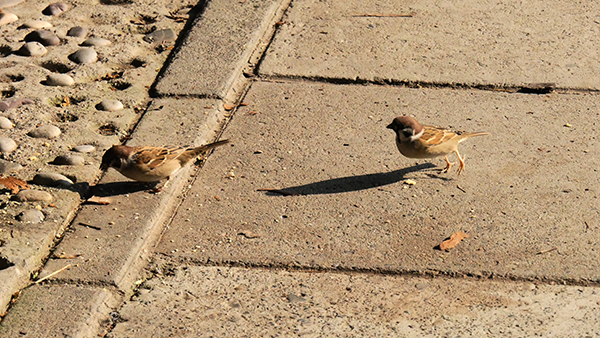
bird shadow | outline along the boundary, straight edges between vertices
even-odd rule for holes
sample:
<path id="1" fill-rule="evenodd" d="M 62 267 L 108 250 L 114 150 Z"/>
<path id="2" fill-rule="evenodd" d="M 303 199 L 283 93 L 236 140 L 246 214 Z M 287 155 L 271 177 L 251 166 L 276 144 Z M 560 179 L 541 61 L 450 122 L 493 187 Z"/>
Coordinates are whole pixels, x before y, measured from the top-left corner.
<path id="1" fill-rule="evenodd" d="M 119 181 L 121 182 L 100 183 L 95 185 L 91 187 L 91 194 L 94 196 L 103 197 L 107 197 L 130 194 L 142 191 L 148 191 L 155 187 L 159 182 L 150 182 L 150 183 L 130 181 Z"/>
<path id="2" fill-rule="evenodd" d="M 330 179 L 298 186 L 287 187 L 280 189 L 259 189 L 259 191 L 265 191 L 267 195 L 271 196 L 310 195 L 335 194 L 356 191 L 365 190 L 379 187 L 396 183 L 404 179 L 406 174 L 431 168 L 436 166 L 430 163 L 425 163 L 389 172 L 369 174 Z"/>

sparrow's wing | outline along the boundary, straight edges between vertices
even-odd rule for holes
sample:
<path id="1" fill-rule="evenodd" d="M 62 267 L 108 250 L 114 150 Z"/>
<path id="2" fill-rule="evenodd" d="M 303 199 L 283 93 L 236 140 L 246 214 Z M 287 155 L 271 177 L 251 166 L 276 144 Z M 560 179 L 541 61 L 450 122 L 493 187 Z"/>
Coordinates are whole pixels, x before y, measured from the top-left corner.
<path id="1" fill-rule="evenodd" d="M 150 170 L 152 170 L 163 165 L 166 162 L 178 157 L 182 153 L 187 149 L 179 147 L 141 147 L 135 154 L 135 161 L 137 164 L 146 166 Z"/>
<path id="2" fill-rule="evenodd" d="M 429 147 L 435 146 L 446 142 L 460 135 L 463 132 L 455 132 L 444 128 L 429 126 L 424 126 L 424 132 L 420 139 L 421 139 L 426 146 Z"/>

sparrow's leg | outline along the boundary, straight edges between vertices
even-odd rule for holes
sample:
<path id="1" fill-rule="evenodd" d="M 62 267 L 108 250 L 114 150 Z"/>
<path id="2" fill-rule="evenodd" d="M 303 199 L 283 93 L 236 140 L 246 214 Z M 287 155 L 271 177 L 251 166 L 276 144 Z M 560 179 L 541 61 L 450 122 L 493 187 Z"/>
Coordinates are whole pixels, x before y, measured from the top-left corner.
<path id="1" fill-rule="evenodd" d="M 160 184 L 160 183 L 157 185 L 152 189 L 148 191 L 149 193 L 153 194 L 157 194 L 163 191 L 166 187 L 170 181 L 170 177 L 169 176 L 164 184 Z"/>
<path id="2" fill-rule="evenodd" d="M 447 173 L 451 167 L 451 166 L 455 164 L 456 163 L 453 163 L 449 161 L 447 156 L 445 156 L 445 160 L 447 164 L 447 165 L 442 171 L 441 169 L 441 173 Z"/>
<path id="3" fill-rule="evenodd" d="M 458 174 L 459 176 L 464 169 L 465 168 L 464 157 L 461 157 L 457 149 L 454 150 L 454 151 L 459 161 L 460 162 L 458 172 Z"/>

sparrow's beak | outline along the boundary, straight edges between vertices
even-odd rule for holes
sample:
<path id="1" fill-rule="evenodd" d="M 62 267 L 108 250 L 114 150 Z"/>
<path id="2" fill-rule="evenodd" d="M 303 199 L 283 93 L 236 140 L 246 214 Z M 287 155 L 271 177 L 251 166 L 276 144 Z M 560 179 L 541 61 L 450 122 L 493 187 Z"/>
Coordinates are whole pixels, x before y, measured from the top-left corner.
<path id="1" fill-rule="evenodd" d="M 393 123 L 392 123 L 386 126 L 388 127 L 385 128 L 389 129 L 393 129 Z"/>

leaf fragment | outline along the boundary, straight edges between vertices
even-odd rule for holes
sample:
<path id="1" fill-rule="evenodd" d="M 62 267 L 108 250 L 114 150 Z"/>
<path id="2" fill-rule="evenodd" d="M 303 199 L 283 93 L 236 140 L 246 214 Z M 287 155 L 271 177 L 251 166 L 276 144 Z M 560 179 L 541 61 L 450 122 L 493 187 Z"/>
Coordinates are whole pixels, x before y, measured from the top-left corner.
<path id="1" fill-rule="evenodd" d="M 29 189 L 29 187 L 27 183 L 26 182 L 15 177 L 9 176 L 11 177 L 0 177 L 0 185 L 2 185 L 7 188 L 11 190 L 13 194 L 17 194 L 21 189 Z"/>
<path id="2" fill-rule="evenodd" d="M 112 199 L 108 197 L 91 196 L 86 202 L 88 203 L 102 205 L 107 205 L 112 203 Z"/>
<path id="3" fill-rule="evenodd" d="M 451 235 L 450 239 L 444 241 L 439 245 L 440 249 L 444 251 L 448 251 L 453 248 L 457 245 L 464 239 L 469 237 L 470 236 L 465 233 L 460 231 L 457 231 L 457 232 L 452 235 Z"/>

